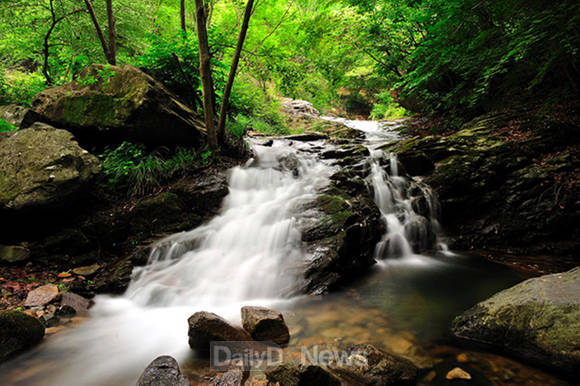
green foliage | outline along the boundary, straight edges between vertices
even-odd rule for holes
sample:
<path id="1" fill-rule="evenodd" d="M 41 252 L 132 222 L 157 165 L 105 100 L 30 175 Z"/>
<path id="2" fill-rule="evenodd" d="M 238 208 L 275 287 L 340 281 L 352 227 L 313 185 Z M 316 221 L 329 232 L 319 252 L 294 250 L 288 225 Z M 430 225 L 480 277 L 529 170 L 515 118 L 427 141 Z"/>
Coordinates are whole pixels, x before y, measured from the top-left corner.
<path id="1" fill-rule="evenodd" d="M 196 92 L 201 97 L 200 88 L 201 84 L 199 74 L 199 53 L 197 41 L 193 34 L 184 34 L 180 33 L 168 38 L 156 35 L 149 35 L 149 40 L 150 46 L 146 52 L 140 56 L 137 63 L 141 67 L 149 71 L 155 77 L 161 81 L 173 91 L 182 96 Z"/>
<path id="2" fill-rule="evenodd" d="M 15 126 L 11 124 L 10 124 L 3 119 L 0 119 L 0 132 L 4 132 L 15 131 L 19 129 Z"/>
<path id="3" fill-rule="evenodd" d="M 96 74 L 92 75 L 88 74 L 79 79 L 78 82 L 81 86 L 90 86 L 97 83 L 101 82 L 105 85 L 109 83 L 111 78 L 116 74 L 108 63 L 103 69 L 97 69 Z"/>
<path id="4" fill-rule="evenodd" d="M 564 95 L 578 97 L 578 58 L 580 42 L 580 32 L 577 27 L 580 21 L 580 5 L 577 1 L 519 0 L 494 1 L 486 0 L 405 0 L 401 1 L 383 0 L 351 0 L 364 18 L 360 26 L 360 43 L 375 60 L 377 70 L 390 80 L 399 91 L 403 101 L 418 101 L 414 105 L 415 109 L 430 113 L 441 113 L 455 115 L 468 115 L 504 106 L 515 99 L 544 98 L 547 93 L 559 92 L 561 101 Z"/>
<path id="5" fill-rule="evenodd" d="M 143 195 L 151 193 L 162 185 L 177 177 L 185 174 L 190 170 L 208 163 L 212 153 L 207 151 L 199 153 L 191 149 L 179 148 L 171 153 L 169 150 L 148 152 L 143 145 L 127 142 L 123 142 L 120 146 L 105 151 L 100 157 L 103 161 L 103 176 L 101 187 L 113 193 L 133 195 Z"/>
<path id="6" fill-rule="evenodd" d="M 5 71 L 4 74 L 0 73 L 0 103 L 4 104 L 8 104 L 12 103 L 29 106 L 33 97 L 38 93 L 42 91 L 46 88 L 43 77 L 34 73 L 26 73 L 19 71 L 11 70 L 13 71 Z"/>
<path id="7" fill-rule="evenodd" d="M 377 101 L 373 106 L 373 108 L 369 118 L 377 120 L 390 119 L 396 119 L 403 118 L 409 115 L 410 113 L 396 103 L 390 92 L 384 92 L 376 96 Z"/>
<path id="8" fill-rule="evenodd" d="M 291 133 L 288 127 L 285 123 L 281 124 L 274 124 L 262 118 L 253 116 L 248 116 L 241 114 L 237 114 L 233 120 L 229 122 L 228 129 L 233 136 L 240 139 L 249 130 L 254 130 L 263 134 L 274 135 L 287 135 Z"/>

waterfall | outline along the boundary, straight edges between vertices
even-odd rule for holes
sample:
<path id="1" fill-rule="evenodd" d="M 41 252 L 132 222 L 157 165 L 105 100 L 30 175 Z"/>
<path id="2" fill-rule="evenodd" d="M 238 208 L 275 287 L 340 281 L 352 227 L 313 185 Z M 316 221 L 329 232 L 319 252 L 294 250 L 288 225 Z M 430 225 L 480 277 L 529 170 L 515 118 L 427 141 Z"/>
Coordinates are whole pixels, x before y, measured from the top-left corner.
<path id="1" fill-rule="evenodd" d="M 304 259 L 301 247 L 301 235 L 295 225 L 305 202 L 315 199 L 316 192 L 327 185 L 333 168 L 317 159 L 317 154 L 308 149 L 321 143 L 292 143 L 286 140 L 276 140 L 272 147 L 255 145 L 256 158 L 244 166 L 232 168 L 229 177 L 229 193 L 224 200 L 221 213 L 207 223 L 191 231 L 173 235 L 156 243 L 150 255 L 148 265 L 134 269 L 132 280 L 125 294 L 120 297 L 100 295 L 91 311 L 91 318 L 76 328 L 61 332 L 31 353 L 31 357 L 64 358 L 51 363 L 50 369 L 45 368 L 38 383 L 50 386 L 80 384 L 85 385 L 132 384 L 151 360 L 160 355 L 171 355 L 182 362 L 191 352 L 187 344 L 187 318 L 197 311 L 215 312 L 236 324 L 240 323 L 240 308 L 244 305 L 279 306 L 288 301 L 286 295 L 302 273 L 298 268 Z"/>
<path id="2" fill-rule="evenodd" d="M 341 122 L 350 127 L 365 132 L 365 144 L 369 150 L 370 154 L 368 161 L 370 171 L 366 181 L 372 188 L 375 202 L 381 213 L 383 221 L 386 226 L 386 232 L 375 248 L 375 259 L 379 261 L 391 257 L 405 257 L 431 249 L 438 249 L 447 252 L 447 247 L 441 237 L 440 225 L 438 221 L 440 208 L 437 198 L 430 188 L 418 178 L 407 177 L 400 172 L 401 168 L 396 154 L 386 152 L 378 148 L 380 145 L 402 139 L 396 129 L 400 121 L 383 122 L 350 120 L 326 117 L 325 119 Z"/>
<path id="3" fill-rule="evenodd" d="M 119 297 L 100 295 L 91 311 L 91 318 L 77 327 L 61 332 L 27 355 L 32 363 L 50 359 L 31 384 L 56 385 L 81 384 L 85 385 L 134 384 L 137 377 L 150 361 L 160 355 L 172 355 L 180 362 L 192 352 L 187 345 L 187 318 L 198 310 L 214 312 L 239 325 L 240 306 L 253 304 L 274 307 L 290 301 L 287 295 L 303 274 L 299 268 L 305 260 L 300 233 L 297 227 L 304 204 L 316 198 L 318 192 L 328 185 L 335 168 L 319 158 L 323 141 L 300 143 L 285 139 L 276 139 L 271 147 L 255 144 L 256 157 L 245 166 L 232 168 L 229 177 L 229 193 L 224 200 L 220 214 L 200 227 L 165 238 L 154 245 L 147 266 L 135 268 L 131 282 L 125 294 Z M 378 144 L 400 139 L 397 131 L 385 125 L 368 121 L 344 121 L 348 125 L 366 133 L 366 145 L 370 151 L 368 182 L 387 228 L 386 232 L 376 247 L 376 258 L 379 262 L 388 257 L 406 257 L 435 246 L 439 232 L 437 218 L 439 210 L 435 196 L 420 180 L 406 177 L 401 171 L 396 156 L 378 149 Z"/>

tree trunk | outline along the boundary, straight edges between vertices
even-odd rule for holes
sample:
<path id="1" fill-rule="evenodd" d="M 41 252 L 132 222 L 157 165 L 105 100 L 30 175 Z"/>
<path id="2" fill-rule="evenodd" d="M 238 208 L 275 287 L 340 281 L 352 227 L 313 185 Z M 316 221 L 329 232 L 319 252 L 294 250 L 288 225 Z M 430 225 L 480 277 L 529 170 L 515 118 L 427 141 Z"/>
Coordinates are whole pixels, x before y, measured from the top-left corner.
<path id="1" fill-rule="evenodd" d="M 247 32 L 252 12 L 254 0 L 248 0 L 246 7 L 242 26 L 240 31 L 236 48 L 233 58 L 227 83 L 223 95 L 218 127 L 218 137 L 220 142 L 223 142 L 225 138 L 225 126 L 229 100 L 235 79 L 240 58 Z"/>
<path id="2" fill-rule="evenodd" d="M 56 18 L 54 7 L 53 0 L 50 0 L 51 24 L 50 28 L 45 35 L 43 45 L 43 58 L 44 56 L 42 72 L 45 77 L 47 85 L 52 85 L 53 82 L 49 72 L 49 66 L 50 44 L 49 46 L 50 37 L 57 23 Z"/>
<path id="3" fill-rule="evenodd" d="M 186 25 L 186 13 L 185 0 L 181 0 L 180 4 L 181 4 L 180 12 L 181 22 L 181 28 L 184 33 L 187 32 Z"/>
<path id="4" fill-rule="evenodd" d="M 106 0 L 107 15 L 108 21 L 108 25 L 109 53 L 110 57 L 109 63 L 112 65 L 116 65 L 116 53 L 117 49 L 116 42 L 116 22 L 114 16 L 112 0 Z"/>
<path id="5" fill-rule="evenodd" d="M 206 23 L 206 14 L 203 0 L 195 0 L 196 9 L 197 31 L 199 44 L 200 66 L 200 76 L 202 84 L 204 114 L 209 146 L 213 151 L 218 147 L 214 121 L 214 112 L 215 108 L 213 100 L 213 86 L 211 70 L 211 58 L 209 50 L 209 44 Z"/>
<path id="6" fill-rule="evenodd" d="M 105 56 L 109 64 L 114 64 L 115 61 L 113 60 L 109 51 L 109 47 L 106 40 L 101 27 L 99 23 L 94 9 L 90 0 L 84 0 L 89 14 L 95 27 L 96 33 L 98 38 L 100 42 Z"/>

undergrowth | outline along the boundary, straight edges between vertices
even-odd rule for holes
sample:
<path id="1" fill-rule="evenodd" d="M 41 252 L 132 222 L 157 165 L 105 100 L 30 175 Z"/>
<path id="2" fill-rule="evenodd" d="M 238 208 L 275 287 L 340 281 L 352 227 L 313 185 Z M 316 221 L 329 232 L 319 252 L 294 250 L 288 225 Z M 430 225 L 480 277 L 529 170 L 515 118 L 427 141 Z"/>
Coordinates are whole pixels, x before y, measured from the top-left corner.
<path id="1" fill-rule="evenodd" d="M 5 121 L 4 119 L 0 119 L 0 132 L 6 132 L 15 131 L 19 129 L 15 126 Z"/>
<path id="2" fill-rule="evenodd" d="M 137 196 L 151 193 L 174 178 L 185 175 L 188 171 L 208 164 L 212 155 L 211 151 L 198 151 L 191 149 L 179 148 L 174 151 L 164 148 L 150 152 L 142 145 L 124 141 L 120 146 L 106 150 L 100 157 L 103 161 L 102 181 L 100 183 L 100 187 L 114 194 L 123 194 L 131 196 Z"/>

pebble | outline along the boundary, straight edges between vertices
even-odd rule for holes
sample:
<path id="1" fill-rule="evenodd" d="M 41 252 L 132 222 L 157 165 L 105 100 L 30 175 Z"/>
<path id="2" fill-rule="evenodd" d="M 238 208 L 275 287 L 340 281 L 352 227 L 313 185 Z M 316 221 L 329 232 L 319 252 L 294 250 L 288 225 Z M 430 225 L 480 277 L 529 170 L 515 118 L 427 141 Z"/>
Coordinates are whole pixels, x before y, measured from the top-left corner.
<path id="1" fill-rule="evenodd" d="M 456 367 L 447 373 L 446 378 L 447 380 L 460 379 L 468 380 L 472 379 L 471 375 L 469 373 L 458 367 Z"/>

